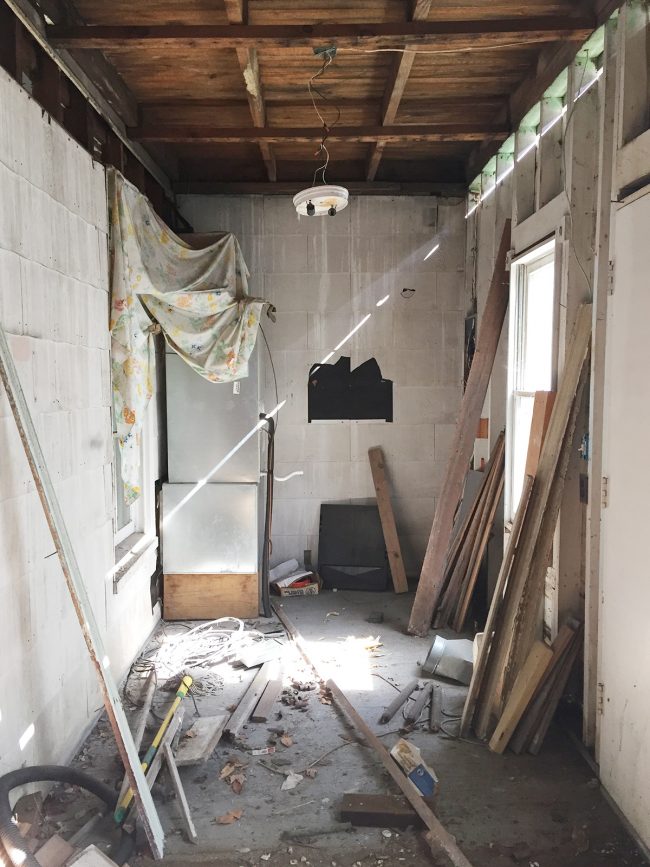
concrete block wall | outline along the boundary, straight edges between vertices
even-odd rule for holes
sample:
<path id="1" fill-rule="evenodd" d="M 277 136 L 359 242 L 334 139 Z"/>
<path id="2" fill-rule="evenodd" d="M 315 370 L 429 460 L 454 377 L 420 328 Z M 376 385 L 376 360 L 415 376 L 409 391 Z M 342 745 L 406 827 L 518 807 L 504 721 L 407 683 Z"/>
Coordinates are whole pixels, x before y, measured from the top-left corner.
<path id="1" fill-rule="evenodd" d="M 108 320 L 107 206 L 104 171 L 0 69 L 0 313 L 68 527 L 99 627 L 106 634 L 106 647 L 115 675 L 120 677 L 153 626 L 147 578 L 128 586 L 123 594 L 113 595 L 110 573 L 114 566 L 111 401 Z M 0 527 L 2 622 L 0 633 L 0 773 L 27 764 L 65 762 L 102 704 L 97 684 L 5 393 L 0 388 Z"/>
<path id="2" fill-rule="evenodd" d="M 430 197 L 353 197 L 348 208 L 333 218 L 298 218 L 289 197 L 232 197 L 188 196 L 180 198 L 180 207 L 197 232 L 233 231 L 239 239 L 251 273 L 250 293 L 267 299 L 277 306 L 277 323 L 263 322 L 277 374 L 279 400 L 288 401 L 280 413 L 276 445 L 276 477 L 301 471 L 302 475 L 276 483 L 272 564 L 295 556 L 301 562 L 305 548 L 317 559 L 319 510 L 322 502 L 347 502 L 375 497 L 367 456 L 368 447 L 382 445 L 387 457 L 395 511 L 407 569 L 414 576 L 419 573 L 452 440 L 462 392 L 464 318 L 468 304 L 464 274 L 465 234 L 464 203 Z M 330 360 L 335 363 L 340 354 L 350 355 L 353 368 L 374 355 L 385 377 L 394 381 L 394 422 L 374 424 L 361 422 L 307 423 L 307 380 L 310 366 L 323 360 L 368 312 L 373 315 Z M 261 350 L 268 410 L 276 404 L 272 372 L 265 347 Z M 408 299 L 401 295 L 404 288 L 416 291 Z M 388 294 L 388 299 L 380 308 L 375 305 Z M 435 244 L 440 248 L 426 259 Z"/>

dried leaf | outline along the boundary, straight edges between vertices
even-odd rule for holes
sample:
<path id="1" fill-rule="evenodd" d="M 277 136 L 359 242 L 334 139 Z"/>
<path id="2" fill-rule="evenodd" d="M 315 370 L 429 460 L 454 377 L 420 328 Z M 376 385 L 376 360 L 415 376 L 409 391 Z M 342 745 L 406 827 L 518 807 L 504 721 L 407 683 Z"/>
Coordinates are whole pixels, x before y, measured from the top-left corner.
<path id="1" fill-rule="evenodd" d="M 291 736 L 287 734 L 283 734 L 280 739 L 281 742 L 285 747 L 289 747 L 293 745 L 293 740 Z"/>
<path id="2" fill-rule="evenodd" d="M 236 769 L 236 765 L 234 763 L 228 762 L 222 769 L 219 776 L 219 779 L 222 780 L 226 779 L 234 773 Z"/>
<path id="3" fill-rule="evenodd" d="M 305 776 L 311 779 L 313 779 L 317 776 L 318 770 L 315 768 L 307 768 L 304 772 Z"/>
<path id="4" fill-rule="evenodd" d="M 240 819 L 243 814 L 243 810 L 231 810 L 226 814 L 217 818 L 217 823 L 223 825 L 227 825 L 232 824 Z"/>
<path id="5" fill-rule="evenodd" d="M 238 774 L 230 777 L 230 782 L 232 791 L 239 796 L 243 788 L 246 778 L 244 774 Z"/>

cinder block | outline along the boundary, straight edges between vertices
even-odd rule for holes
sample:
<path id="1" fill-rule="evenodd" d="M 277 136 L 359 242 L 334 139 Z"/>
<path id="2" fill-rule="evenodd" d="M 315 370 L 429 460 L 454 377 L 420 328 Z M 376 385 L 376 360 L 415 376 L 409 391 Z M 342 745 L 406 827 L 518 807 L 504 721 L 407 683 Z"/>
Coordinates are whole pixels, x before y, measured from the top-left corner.
<path id="1" fill-rule="evenodd" d="M 309 270 L 318 273 L 333 274 L 349 273 L 350 267 L 351 241 L 347 235 L 332 235 L 327 232 L 309 237 Z"/>
<path id="2" fill-rule="evenodd" d="M 351 428 L 351 459 L 367 461 L 368 449 L 373 446 L 382 446 L 390 468 L 394 461 L 425 461 L 434 459 L 434 445 L 430 427 L 426 425 L 410 425 L 386 423 L 382 424 L 376 424 L 352 423 Z"/>
<path id="3" fill-rule="evenodd" d="M 343 354 L 348 354 L 351 347 L 349 340 L 338 350 L 334 349 L 349 335 L 356 323 L 353 319 L 352 310 L 348 307 L 333 313 L 308 313 L 308 337 L 307 346 L 314 351 L 314 363 L 320 362 L 324 356 L 333 351 Z"/>
<path id="4" fill-rule="evenodd" d="M 8 250 L 0 249 L 0 315 L 2 326 L 6 332 L 20 335 L 23 331 L 23 301 L 21 271 L 21 261 L 18 255 Z"/>
<path id="5" fill-rule="evenodd" d="M 437 298 L 439 307 L 445 310 L 451 310 L 460 311 L 464 314 L 467 310 L 469 300 L 465 285 L 465 275 L 464 271 L 440 271 L 437 276 Z"/>
<path id="6" fill-rule="evenodd" d="M 425 535 L 431 532 L 437 499 L 433 497 L 420 497 L 408 496 L 406 497 L 392 497 L 392 504 L 399 535 Z"/>
<path id="7" fill-rule="evenodd" d="M 346 461 L 350 460 L 350 441 L 349 424 L 344 422 L 329 424 L 305 423 L 301 425 L 290 425 L 283 422 L 278 428 L 275 447 L 277 460 L 284 461 Z"/>
<path id="8" fill-rule="evenodd" d="M 403 499 L 409 497 L 420 499 L 432 499 L 438 496 L 441 488 L 444 469 L 443 463 L 431 459 L 421 460 L 406 460 L 392 459 L 390 465 L 391 491 L 395 497 Z"/>
<path id="9" fill-rule="evenodd" d="M 269 345 L 272 351 L 303 350 L 308 348 L 308 314 L 304 312 L 282 312 L 278 311 L 276 323 L 267 320 L 263 325 Z"/>
<path id="10" fill-rule="evenodd" d="M 456 424 L 443 424 L 437 423 L 435 426 L 435 455 L 437 461 L 448 462 L 454 447 L 456 439 Z"/>
<path id="11" fill-rule="evenodd" d="M 302 235 L 294 235 L 290 236 L 265 236 L 263 246 L 263 259 L 266 271 L 273 273 L 285 273 L 308 272 L 310 268 L 310 249 L 308 236 Z"/>
<path id="12" fill-rule="evenodd" d="M 349 273 L 345 274 L 266 274 L 264 288 L 264 296 L 276 306 L 279 312 L 301 311 L 327 313 L 333 313 L 345 306 L 349 306 L 351 294 Z"/>

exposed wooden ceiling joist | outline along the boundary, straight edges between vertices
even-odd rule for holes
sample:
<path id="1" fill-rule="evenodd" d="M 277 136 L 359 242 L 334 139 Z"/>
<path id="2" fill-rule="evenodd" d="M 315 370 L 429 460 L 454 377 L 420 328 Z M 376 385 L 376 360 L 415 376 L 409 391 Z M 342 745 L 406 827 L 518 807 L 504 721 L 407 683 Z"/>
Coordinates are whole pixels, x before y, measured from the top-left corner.
<path id="1" fill-rule="evenodd" d="M 415 52 L 405 52 L 395 56 L 384 95 L 382 110 L 382 125 L 388 125 L 394 123 L 415 58 Z M 385 145 L 381 141 L 371 145 L 366 176 L 368 181 L 373 181 L 377 173 Z M 411 17 L 413 21 L 427 19 L 430 11 L 432 0 L 414 0 L 411 7 Z"/>
<path id="2" fill-rule="evenodd" d="M 590 17 L 548 16 L 547 17 L 444 21 L 416 21 L 400 23 L 289 25 L 184 25 L 176 24 L 149 26 L 94 25 L 78 26 L 53 26 L 49 28 L 49 37 L 55 46 L 71 49 L 97 49 L 115 52 L 134 49 L 167 51 L 173 49 L 195 49 L 200 45 L 218 48 L 237 48 L 248 47 L 284 49 L 314 47 L 335 43 L 338 49 L 355 48 L 381 48 L 426 47 L 433 51 L 477 50 L 483 48 L 511 47 L 561 40 L 584 41 L 594 29 L 595 23 Z"/>
<path id="3" fill-rule="evenodd" d="M 258 61 L 257 49 L 253 46 L 243 46 L 237 48 L 237 57 L 242 73 L 252 120 L 255 127 L 264 127 L 266 123 L 266 114 Z M 231 25 L 247 24 L 247 5 L 246 0 L 225 0 L 226 14 Z M 277 171 L 274 157 L 270 145 L 264 141 L 260 141 L 260 150 L 266 169 L 269 181 L 275 181 L 277 177 Z"/>
<path id="4" fill-rule="evenodd" d="M 297 181 L 259 182 L 231 182 L 188 181 L 176 183 L 174 189 L 177 194 L 232 195 L 268 194 L 275 195 L 294 195 L 302 188 L 302 183 Z M 350 195 L 381 195 L 385 196 L 418 195 L 464 196 L 466 192 L 465 183 L 407 182 L 380 182 L 351 181 L 345 183 Z"/>
<path id="5" fill-rule="evenodd" d="M 327 138 L 327 142 L 334 141 L 364 143 L 381 141 L 387 144 L 419 142 L 478 141 L 497 136 L 504 138 L 509 134 L 505 125 L 463 123 L 451 124 L 440 123 L 424 125 L 333 127 Z M 247 129 L 231 127 L 215 127 L 198 126 L 137 127 L 130 130 L 131 137 L 141 142 L 154 141 L 206 143 L 229 143 L 252 142 L 281 143 L 285 142 L 300 143 L 319 142 L 323 135 L 323 128 L 295 128 L 255 127 Z"/>

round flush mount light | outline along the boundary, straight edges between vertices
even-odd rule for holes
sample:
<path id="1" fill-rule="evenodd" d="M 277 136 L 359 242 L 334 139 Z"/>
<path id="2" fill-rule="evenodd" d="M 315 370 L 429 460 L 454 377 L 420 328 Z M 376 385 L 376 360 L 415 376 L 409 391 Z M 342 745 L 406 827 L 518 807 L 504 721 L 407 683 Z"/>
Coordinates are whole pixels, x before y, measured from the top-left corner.
<path id="1" fill-rule="evenodd" d="M 320 216 L 327 215 L 334 216 L 348 205 L 349 194 L 346 188 L 335 185 L 321 185 L 303 190 L 294 196 L 293 203 L 298 215 L 313 216 Z"/>

